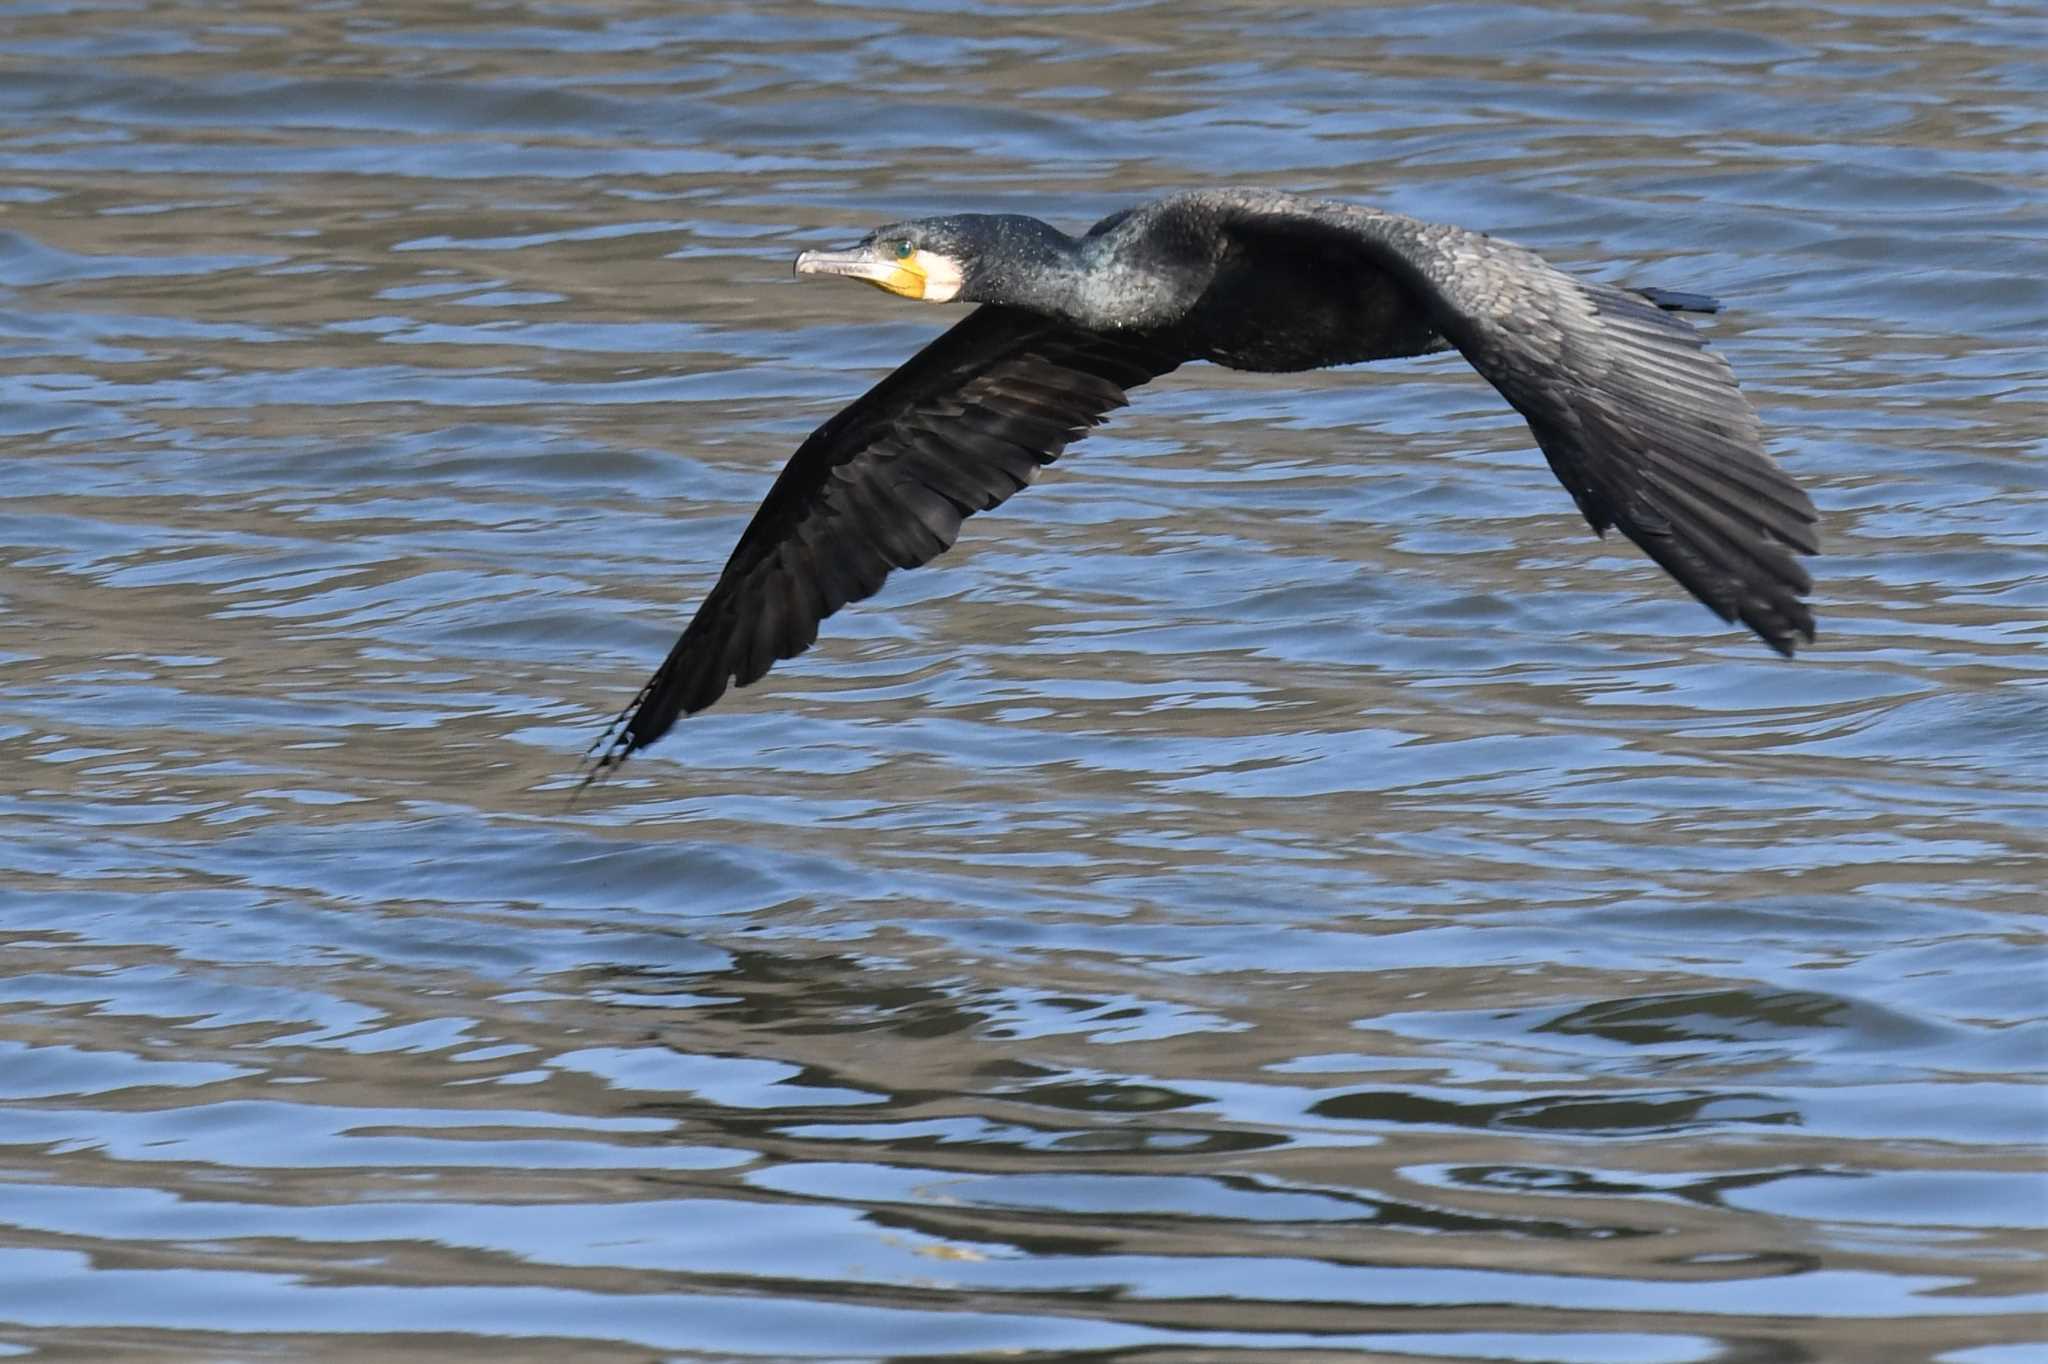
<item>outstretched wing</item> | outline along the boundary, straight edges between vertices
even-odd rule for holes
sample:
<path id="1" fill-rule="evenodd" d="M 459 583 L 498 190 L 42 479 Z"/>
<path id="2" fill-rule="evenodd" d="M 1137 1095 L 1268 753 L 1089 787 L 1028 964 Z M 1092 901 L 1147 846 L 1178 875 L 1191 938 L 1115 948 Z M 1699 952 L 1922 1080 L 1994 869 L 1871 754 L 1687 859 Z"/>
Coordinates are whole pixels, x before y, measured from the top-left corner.
<path id="1" fill-rule="evenodd" d="M 1802 598 L 1812 586 L 1798 555 L 1819 552 L 1810 498 L 1763 451 L 1759 424 L 1727 365 L 1692 327 L 1661 310 L 1666 300 L 1574 278 L 1520 247 L 1478 234 L 1360 207 L 1250 190 L 1184 196 L 1179 211 L 1210 217 L 1251 253 L 1284 251 L 1289 241 L 1349 242 L 1364 266 L 1393 276 L 1423 303 L 1431 323 L 1527 420 L 1549 463 L 1596 533 L 1615 526 L 1725 621 L 1740 620 L 1783 654 L 1814 634 L 1813 616 Z"/>
<path id="2" fill-rule="evenodd" d="M 989 306 L 975 311 L 814 432 L 791 457 L 743 534 L 716 584 L 661 666 L 597 744 L 586 783 L 662 736 L 680 716 L 708 707 L 732 685 L 745 686 L 814 643 L 820 621 L 845 605 L 876 593 L 891 569 L 920 566 L 952 545 L 964 517 L 992 508 L 1033 481 L 1041 468 L 1125 400 L 1125 392 L 1173 369 L 1182 358 L 1158 338 L 1098 336 L 1021 310 Z"/>

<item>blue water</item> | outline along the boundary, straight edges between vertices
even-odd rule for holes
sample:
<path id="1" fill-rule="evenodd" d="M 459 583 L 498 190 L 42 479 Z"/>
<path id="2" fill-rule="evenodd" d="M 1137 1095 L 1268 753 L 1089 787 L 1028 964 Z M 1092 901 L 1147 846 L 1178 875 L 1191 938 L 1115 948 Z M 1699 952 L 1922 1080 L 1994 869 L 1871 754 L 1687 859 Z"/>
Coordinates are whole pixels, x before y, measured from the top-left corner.
<path id="1" fill-rule="evenodd" d="M 1753 8 L 776 5 L 95 7 L 57 2 L 0 9 L 0 1214 L 0 1352 L 57 1358 L 1031 1359 L 2020 1362 L 2048 1356 L 2041 885 L 2048 881 L 2048 482 L 2039 12 L 2029 5 Z M 665 653 L 789 450 L 954 316 L 789 276 L 791 255 L 915 213 L 1025 210 L 1071 227 L 1159 191 L 1229 182 L 1350 198 L 1500 233 L 1589 275 L 1722 295 L 1709 329 L 1823 515 L 1816 645 L 1790 664 L 1698 607 L 1623 543 L 1590 537 L 1514 414 L 1455 355 L 1303 377 L 1190 368 L 1153 387 L 942 559 L 827 623 L 819 648 L 700 716 L 571 808 L 576 758 Z"/>

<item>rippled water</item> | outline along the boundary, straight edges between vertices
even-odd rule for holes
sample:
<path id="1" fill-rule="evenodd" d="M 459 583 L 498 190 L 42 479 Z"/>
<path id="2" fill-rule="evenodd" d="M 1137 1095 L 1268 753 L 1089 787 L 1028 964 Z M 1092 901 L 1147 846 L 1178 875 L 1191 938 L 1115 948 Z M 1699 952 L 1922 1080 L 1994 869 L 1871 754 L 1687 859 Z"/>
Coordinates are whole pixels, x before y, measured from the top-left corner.
<path id="1" fill-rule="evenodd" d="M 0 1353 L 114 1357 L 930 1358 L 2024 1361 L 2045 1349 L 2042 885 L 2048 865 L 2048 497 L 2039 9 L 2030 5 L 1271 7 L 73 4 L 0 9 Z M 918 212 L 1023 209 L 1072 227 L 1152 191 L 1235 181 L 1354 198 L 1500 232 L 1593 275 L 1723 294 L 1713 332 L 1824 515 L 1820 644 L 1793 664 L 1712 619 L 1624 545 L 1590 538 L 1514 416 L 1455 356 L 1304 377 L 1189 369 L 1157 386 L 945 557 L 828 624 L 821 648 L 697 719 L 571 810 L 574 758 L 660 658 L 794 443 L 948 319 L 862 290 L 792 282 L 791 254 Z"/>

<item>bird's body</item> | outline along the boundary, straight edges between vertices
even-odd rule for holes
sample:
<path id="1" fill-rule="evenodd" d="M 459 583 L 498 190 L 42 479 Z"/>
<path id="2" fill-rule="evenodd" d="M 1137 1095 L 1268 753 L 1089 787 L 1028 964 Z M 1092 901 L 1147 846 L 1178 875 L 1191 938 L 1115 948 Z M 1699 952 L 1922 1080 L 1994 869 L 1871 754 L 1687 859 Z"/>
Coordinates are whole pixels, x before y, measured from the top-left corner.
<path id="1" fill-rule="evenodd" d="M 1672 310 L 1712 310 L 1700 296 L 1632 291 L 1570 277 L 1515 244 L 1374 209 L 1254 189 L 1184 193 L 1110 216 L 1078 239 L 1024 216 L 959 215 L 882 227 L 850 251 L 800 255 L 797 273 L 850 275 L 907 297 L 983 304 L 807 438 L 774 483 L 713 589 L 667 659 L 600 743 L 593 777 L 660 737 L 674 722 L 811 645 L 824 616 L 877 590 L 889 569 L 920 565 L 951 545 L 963 517 L 1005 501 L 1140 385 L 1194 359 L 1246 370 L 1295 371 L 1456 349 L 1524 415 L 1552 467 L 1596 532 L 1616 526 L 1721 617 L 1744 622 L 1783 654 L 1814 634 L 1801 555 L 1817 552 L 1811 501 L 1763 452 L 1758 422 L 1727 367 Z"/>

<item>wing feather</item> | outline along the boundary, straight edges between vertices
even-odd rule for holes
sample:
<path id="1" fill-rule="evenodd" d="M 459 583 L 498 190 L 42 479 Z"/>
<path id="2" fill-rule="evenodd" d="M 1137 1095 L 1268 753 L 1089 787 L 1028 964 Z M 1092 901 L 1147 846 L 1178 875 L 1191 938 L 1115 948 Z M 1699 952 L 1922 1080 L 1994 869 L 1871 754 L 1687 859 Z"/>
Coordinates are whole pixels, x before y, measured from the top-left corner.
<path id="1" fill-rule="evenodd" d="M 745 686 L 813 644 L 823 618 L 878 591 L 890 570 L 920 566 L 951 546 L 965 517 L 995 507 L 1034 480 L 1040 469 L 1125 400 L 1124 391 L 1176 368 L 1182 356 L 1160 337 L 1105 337 L 1020 310 L 983 306 L 811 434 L 777 478 L 713 588 L 659 669 L 595 746 L 586 783 L 665 734 L 680 716 L 709 707 L 732 685 Z"/>
<path id="2" fill-rule="evenodd" d="M 1596 533 L 1617 528 L 1726 621 L 1740 620 L 1782 654 L 1814 636 L 1814 618 L 1804 600 L 1811 583 L 1797 556 L 1819 552 L 1812 500 L 1764 452 L 1759 422 L 1725 362 L 1692 327 L 1659 306 L 1660 298 L 1571 277 L 1521 247 L 1475 233 L 1363 207 L 1256 191 L 1197 193 L 1166 202 L 1166 211 L 1211 220 L 1249 251 L 1280 250 L 1311 237 L 1321 249 L 1347 242 L 1366 266 L 1392 275 L 1425 304 L 1431 324 L 1526 418 L 1547 460 Z"/>

